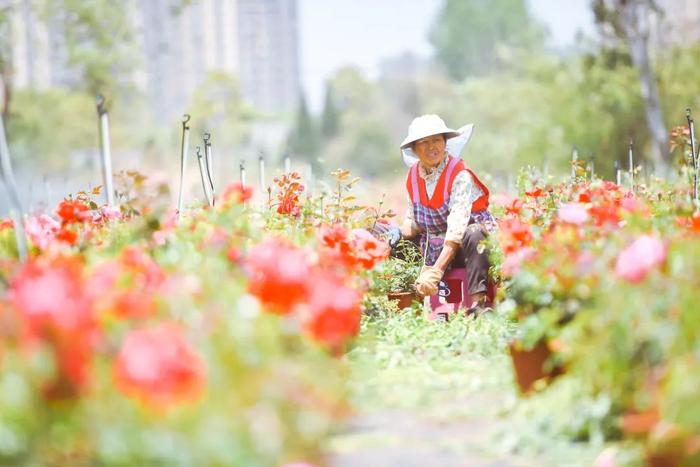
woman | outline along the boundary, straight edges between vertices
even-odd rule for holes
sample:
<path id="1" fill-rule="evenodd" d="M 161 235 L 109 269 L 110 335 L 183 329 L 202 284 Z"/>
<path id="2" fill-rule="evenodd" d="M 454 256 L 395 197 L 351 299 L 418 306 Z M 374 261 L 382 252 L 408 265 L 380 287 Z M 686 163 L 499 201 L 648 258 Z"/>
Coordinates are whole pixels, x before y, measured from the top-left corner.
<path id="1" fill-rule="evenodd" d="M 435 295 L 438 291 L 438 285 L 445 271 L 452 265 L 456 267 L 466 267 L 468 272 L 468 289 L 472 299 L 471 311 L 489 306 L 486 302 L 489 263 L 487 252 L 478 245 L 495 226 L 495 222 L 488 210 L 489 200 L 489 190 L 458 156 L 448 154 L 446 148 L 448 139 L 460 136 L 460 133 L 447 127 L 442 119 L 436 115 L 424 115 L 413 120 L 409 127 L 408 135 L 400 146 L 405 154 L 415 155 L 416 162 L 410 167 L 406 181 L 409 203 L 405 221 L 400 228 L 396 227 L 391 233 L 393 244 L 400 238 L 417 239 L 425 260 L 425 264 L 415 284 L 417 292 L 424 296 Z"/>

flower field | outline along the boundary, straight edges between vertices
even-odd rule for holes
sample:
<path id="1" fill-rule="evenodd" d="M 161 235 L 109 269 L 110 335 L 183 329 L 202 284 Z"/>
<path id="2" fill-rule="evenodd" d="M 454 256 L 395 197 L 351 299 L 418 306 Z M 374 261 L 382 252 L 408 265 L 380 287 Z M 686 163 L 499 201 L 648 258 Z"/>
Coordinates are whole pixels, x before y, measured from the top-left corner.
<path id="1" fill-rule="evenodd" d="M 60 203 L 53 215 L 29 216 L 24 222 L 31 249 L 28 261 L 19 262 L 12 220 L 0 223 L 0 458 L 5 465 L 326 465 L 345 445 L 344 427 L 359 413 L 379 404 L 416 411 L 464 396 L 477 386 L 504 395 L 492 399 L 505 406 L 487 414 L 512 428 L 501 442 L 478 438 L 495 451 L 555 464 L 584 450 L 596 465 L 698 465 L 700 461 L 700 315 L 696 304 L 700 267 L 700 219 L 684 186 L 655 181 L 626 188 L 607 181 L 577 177 L 557 183 L 530 170 L 521 172 L 518 195 L 499 195 L 494 209 L 500 228 L 490 239 L 494 273 L 500 280 L 498 305 L 492 315 L 456 318 L 447 323 L 430 322 L 417 302 L 402 311 L 385 294 L 416 277 L 415 257 L 390 258 L 389 245 L 369 232 L 393 216 L 392 211 L 358 205 L 350 192 L 357 181 L 341 170 L 334 172 L 334 191 L 308 196 L 297 173 L 276 178 L 263 206 L 253 202 L 251 189 L 235 182 L 224 188 L 214 207 L 194 206 L 180 214 L 168 209 L 162 191 L 139 174 L 129 173 L 119 195 L 119 211 L 95 203 L 100 191 L 76 194 Z M 534 354 L 541 356 L 534 375 L 518 366 Z M 547 439 L 564 443 L 564 454 L 552 454 Z M 439 415 L 446 420 L 459 416 L 452 408 Z"/>

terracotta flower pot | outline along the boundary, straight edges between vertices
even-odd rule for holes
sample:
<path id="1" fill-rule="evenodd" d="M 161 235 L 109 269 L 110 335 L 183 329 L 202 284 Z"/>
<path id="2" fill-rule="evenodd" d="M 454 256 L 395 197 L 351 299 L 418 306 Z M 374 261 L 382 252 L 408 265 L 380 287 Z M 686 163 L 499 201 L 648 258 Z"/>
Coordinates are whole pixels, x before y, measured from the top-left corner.
<path id="1" fill-rule="evenodd" d="M 393 301 L 397 303 L 399 309 L 403 309 L 411 306 L 414 301 L 417 300 L 415 293 L 411 292 L 391 292 L 387 294 L 388 301 Z"/>
<path id="2" fill-rule="evenodd" d="M 534 383 L 538 380 L 545 378 L 551 379 L 562 374 L 564 369 L 557 367 L 550 371 L 545 371 L 545 364 L 552 354 L 545 341 L 541 340 L 532 349 L 528 350 L 520 349 L 517 341 L 512 342 L 509 346 L 510 353 L 513 364 L 516 380 L 520 389 L 523 394 L 529 393 L 533 388 Z"/>

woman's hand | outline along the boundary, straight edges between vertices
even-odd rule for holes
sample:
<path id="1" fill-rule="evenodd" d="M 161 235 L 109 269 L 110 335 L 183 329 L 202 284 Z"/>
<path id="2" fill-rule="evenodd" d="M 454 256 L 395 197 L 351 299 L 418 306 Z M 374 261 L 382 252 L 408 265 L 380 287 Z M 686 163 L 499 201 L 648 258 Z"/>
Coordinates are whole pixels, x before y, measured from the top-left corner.
<path id="1" fill-rule="evenodd" d="M 429 266 L 425 265 L 421 270 L 415 284 L 416 291 L 423 296 L 430 296 L 435 295 L 438 291 L 438 285 L 443 275 L 443 271 L 433 266 Z"/>

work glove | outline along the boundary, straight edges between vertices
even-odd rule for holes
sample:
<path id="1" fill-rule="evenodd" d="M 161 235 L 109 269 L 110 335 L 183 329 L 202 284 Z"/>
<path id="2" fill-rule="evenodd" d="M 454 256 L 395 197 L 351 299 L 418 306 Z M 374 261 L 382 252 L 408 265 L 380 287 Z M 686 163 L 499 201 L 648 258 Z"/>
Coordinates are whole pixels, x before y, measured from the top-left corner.
<path id="1" fill-rule="evenodd" d="M 438 285 L 443 275 L 443 271 L 436 267 L 425 265 L 421 270 L 415 284 L 416 291 L 423 296 L 430 296 L 435 295 L 438 291 Z"/>
<path id="2" fill-rule="evenodd" d="M 398 244 L 402 237 L 401 232 L 399 227 L 393 226 L 387 231 L 386 236 L 390 247 L 393 248 Z"/>

